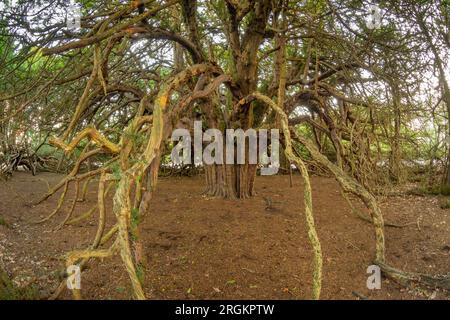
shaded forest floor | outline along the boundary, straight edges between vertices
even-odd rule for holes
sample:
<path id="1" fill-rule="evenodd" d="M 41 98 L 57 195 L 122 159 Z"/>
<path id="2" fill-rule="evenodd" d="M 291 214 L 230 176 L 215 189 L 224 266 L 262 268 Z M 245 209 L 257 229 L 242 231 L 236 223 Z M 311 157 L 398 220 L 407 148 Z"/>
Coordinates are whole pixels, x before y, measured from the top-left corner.
<path id="1" fill-rule="evenodd" d="M 152 203 L 152 210 L 141 224 L 140 231 L 146 268 L 144 288 L 149 299 L 308 299 L 311 292 L 311 252 L 307 237 L 303 211 L 301 184 L 299 176 L 294 176 L 294 188 L 289 188 L 289 176 L 257 177 L 256 184 L 257 197 L 243 201 L 232 201 L 202 197 L 203 178 L 161 178 L 158 191 Z M 44 179 L 52 185 L 61 179 L 61 175 L 41 173 L 34 177 L 30 173 L 17 172 L 8 183 L 0 183 L 0 225 L 0 264 L 17 287 L 33 288 L 42 298 L 49 295 L 59 282 L 63 254 L 68 250 L 86 248 L 95 236 L 97 214 L 83 223 L 53 232 L 65 216 L 70 200 L 56 218 L 42 225 L 34 225 L 29 222 L 46 216 L 55 208 L 57 196 L 38 206 L 28 207 L 26 203 L 37 199 L 48 190 Z M 446 292 L 402 287 L 390 280 L 383 279 L 381 290 L 368 290 L 366 269 L 371 263 L 374 251 L 374 234 L 370 224 L 355 217 L 340 194 L 338 185 L 332 178 L 312 177 L 314 212 L 324 258 L 323 299 L 356 299 L 355 292 L 372 299 L 449 299 L 450 294 Z M 399 224 L 415 222 L 403 228 L 386 228 L 387 261 L 394 266 L 408 271 L 450 274 L 450 210 L 440 209 L 440 202 L 446 199 L 435 196 L 404 195 L 379 199 L 386 221 Z M 92 261 L 82 276 L 82 294 L 85 299 L 127 299 L 132 296 L 128 278 L 119 258 Z M 73 216 L 84 214 L 96 201 L 96 185 L 93 181 L 86 201 L 79 204 Z M 114 219 L 109 200 L 107 226 L 112 226 Z M 354 199 L 355 206 L 364 211 L 362 204 Z M 67 291 L 60 298 L 72 298 Z"/>

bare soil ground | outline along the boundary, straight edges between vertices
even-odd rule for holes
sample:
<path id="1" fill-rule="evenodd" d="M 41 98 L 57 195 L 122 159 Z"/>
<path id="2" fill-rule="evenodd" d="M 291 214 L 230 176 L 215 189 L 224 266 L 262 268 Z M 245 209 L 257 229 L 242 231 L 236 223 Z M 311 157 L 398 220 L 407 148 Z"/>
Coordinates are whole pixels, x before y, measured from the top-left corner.
<path id="1" fill-rule="evenodd" d="M 150 212 L 140 226 L 146 268 L 144 286 L 149 299 L 309 299 L 311 291 L 311 251 L 308 241 L 303 211 L 301 182 L 299 176 L 294 177 L 294 188 L 289 188 L 289 176 L 257 177 L 256 186 L 257 196 L 249 200 L 233 201 L 202 197 L 203 178 L 162 178 Z M 82 223 L 54 230 L 61 223 L 70 205 L 69 199 L 63 210 L 51 221 L 38 225 L 29 223 L 50 214 L 56 204 L 57 196 L 38 206 L 26 206 L 47 191 L 45 180 L 52 185 L 61 179 L 61 175 L 41 173 L 34 177 L 30 174 L 18 172 L 10 181 L 0 183 L 0 215 L 8 225 L 0 224 L 0 264 L 17 286 L 35 286 L 43 299 L 59 284 L 60 272 L 64 265 L 63 254 L 69 250 L 86 248 L 93 239 L 96 229 L 96 215 Z M 367 270 L 374 253 L 374 238 L 372 225 L 354 216 L 340 193 L 338 185 L 332 178 L 312 177 L 314 212 L 324 258 L 323 299 L 357 299 L 353 291 L 372 299 L 449 299 L 450 294 L 444 291 L 416 288 L 404 288 L 388 279 L 383 279 L 381 290 L 368 290 L 366 286 Z M 450 275 L 450 210 L 440 209 L 441 198 L 434 196 L 421 197 L 404 195 L 379 199 L 386 221 L 400 224 L 415 222 L 405 228 L 386 228 L 387 260 L 393 266 L 409 271 Z M 128 299 L 132 296 L 128 278 L 119 257 L 109 259 L 92 261 L 82 277 L 82 293 L 84 299 Z M 96 202 L 96 184 L 93 180 L 86 202 L 80 203 L 73 216 L 81 215 Z M 113 225 L 112 203 L 108 201 L 108 226 Z M 354 199 L 355 206 L 364 211 L 362 204 Z M 71 295 L 66 291 L 60 298 L 70 299 Z"/>

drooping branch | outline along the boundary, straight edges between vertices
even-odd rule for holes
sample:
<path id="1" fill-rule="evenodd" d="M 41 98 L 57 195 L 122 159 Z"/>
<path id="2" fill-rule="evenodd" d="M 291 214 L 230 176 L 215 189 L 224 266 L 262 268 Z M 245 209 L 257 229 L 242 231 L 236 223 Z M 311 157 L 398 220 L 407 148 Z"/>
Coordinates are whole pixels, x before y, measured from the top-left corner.
<path id="1" fill-rule="evenodd" d="M 375 198 L 359 183 L 344 172 L 341 168 L 330 161 L 308 140 L 300 135 L 294 130 L 292 130 L 295 136 L 295 139 L 305 146 L 315 160 L 332 172 L 344 191 L 353 193 L 361 199 L 370 210 L 372 221 L 375 228 L 376 242 L 376 261 L 384 262 L 385 258 L 384 222 L 382 215 Z"/>
<path id="2" fill-rule="evenodd" d="M 136 272 L 136 267 L 132 257 L 131 251 L 129 234 L 130 230 L 130 221 L 132 214 L 131 188 L 134 181 L 144 176 L 148 168 L 152 165 L 153 161 L 159 161 L 159 152 L 163 138 L 164 123 L 163 118 L 163 114 L 166 110 L 169 101 L 170 93 L 191 78 L 206 72 L 217 73 L 221 71 L 215 66 L 208 64 L 197 64 L 181 72 L 171 79 L 165 84 L 163 84 L 155 100 L 153 111 L 153 115 L 150 136 L 141 156 L 140 160 L 130 167 L 128 167 L 127 154 L 129 153 L 131 140 L 126 139 L 126 136 L 132 135 L 136 130 L 139 121 L 139 117 L 134 120 L 125 130 L 120 159 L 122 172 L 120 180 L 117 185 L 116 192 L 114 196 L 114 212 L 116 216 L 118 224 L 118 238 L 121 258 L 124 263 L 132 284 L 134 294 L 136 299 L 145 299 L 145 295 L 143 291 L 142 286 Z M 157 174 L 150 174 L 151 180 L 151 188 L 150 192 L 154 192 L 157 181 Z M 153 166 L 153 170 L 157 170 L 158 166 Z"/>
<path id="3" fill-rule="evenodd" d="M 304 186 L 304 193 L 305 213 L 308 230 L 308 235 L 314 254 L 313 289 L 313 299 L 319 299 L 320 297 L 322 277 L 322 254 L 320 242 L 315 227 L 312 205 L 312 198 L 310 181 L 307 169 L 302 159 L 294 154 L 292 147 L 291 137 L 288 124 L 288 119 L 286 114 L 279 105 L 274 102 L 268 97 L 257 92 L 255 92 L 238 102 L 238 105 L 244 105 L 256 99 L 264 103 L 273 109 L 277 113 L 280 118 L 281 126 L 285 140 L 285 152 L 286 158 L 297 166 L 302 175 Z"/>

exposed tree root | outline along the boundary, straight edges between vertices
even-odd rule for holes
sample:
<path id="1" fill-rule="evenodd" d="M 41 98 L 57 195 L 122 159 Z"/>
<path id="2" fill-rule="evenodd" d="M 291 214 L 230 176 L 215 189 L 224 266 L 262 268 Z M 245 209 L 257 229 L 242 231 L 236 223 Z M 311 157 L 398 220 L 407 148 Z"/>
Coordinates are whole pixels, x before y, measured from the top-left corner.
<path id="1" fill-rule="evenodd" d="M 97 204 L 93 206 L 93 207 L 83 214 L 78 217 L 69 220 L 64 224 L 71 225 L 75 224 L 83 220 L 90 218 L 93 214 L 98 208 L 98 202 Z M 105 194 L 105 196 L 107 196 L 112 187 L 113 185 L 114 187 L 114 183 L 110 183 L 106 189 Z"/>
<path id="2" fill-rule="evenodd" d="M 101 169 L 90 171 L 84 174 L 77 175 L 80 169 L 81 164 L 89 158 L 98 154 L 103 151 L 100 149 L 95 149 L 81 155 L 77 160 L 74 167 L 68 175 L 52 188 L 43 196 L 35 203 L 36 205 L 41 203 L 47 199 L 55 193 L 62 187 L 63 187 L 66 182 L 71 181 L 75 179 L 79 179 L 90 178 L 101 173 Z M 104 167 L 118 159 L 114 158 L 106 163 Z"/>
<path id="3" fill-rule="evenodd" d="M 76 206 L 77 201 L 79 194 L 79 185 L 80 181 L 78 179 L 75 184 L 75 195 L 72 201 L 72 204 L 66 216 L 59 226 L 58 227 L 57 226 L 55 230 L 59 230 L 60 229 L 65 225 L 72 215 Z"/>
<path id="4" fill-rule="evenodd" d="M 375 262 L 386 276 L 396 281 L 402 285 L 408 287 L 413 283 L 427 286 L 433 288 L 441 288 L 450 291 L 450 276 L 446 275 L 431 275 L 419 273 L 406 272 L 392 267 L 384 263 L 380 262 Z"/>
<path id="5" fill-rule="evenodd" d="M 118 246 L 116 242 L 114 242 L 109 249 L 90 249 L 75 251 L 73 251 L 67 254 L 66 265 L 68 267 L 75 264 L 76 261 L 82 259 L 78 265 L 81 271 L 84 266 L 90 258 L 105 258 L 113 256 L 116 251 L 118 250 Z M 73 289 L 72 292 L 75 300 L 81 299 L 81 292 L 77 289 Z"/>
<path id="6" fill-rule="evenodd" d="M 450 276 L 437 276 L 415 273 L 405 272 L 394 268 L 385 263 L 384 230 L 384 225 L 380 210 L 374 197 L 361 185 L 353 178 L 349 176 L 340 168 L 329 161 L 325 156 L 320 153 L 314 145 L 305 138 L 300 136 L 293 130 L 297 140 L 306 147 L 315 160 L 330 170 L 334 174 L 336 179 L 340 184 L 344 192 L 350 192 L 361 198 L 361 199 L 371 211 L 372 215 L 372 223 L 375 228 L 376 242 L 376 258 L 374 263 L 379 266 L 385 275 L 394 279 L 405 285 L 412 282 L 428 286 L 443 288 L 449 290 Z"/>
<path id="7" fill-rule="evenodd" d="M 97 209 L 98 207 L 98 205 L 94 205 L 93 207 L 83 214 L 66 222 L 67 225 L 72 225 L 77 223 L 83 220 L 90 218 Z"/>
<path id="8" fill-rule="evenodd" d="M 368 217 L 354 206 L 351 202 L 347 195 L 341 190 L 341 194 L 343 198 L 344 198 L 351 209 L 352 212 L 360 219 L 367 222 L 372 223 L 372 218 Z M 403 224 L 398 224 L 387 222 L 385 220 L 384 225 L 386 227 L 399 228 L 403 228 L 412 225 L 416 225 L 416 222 L 412 222 Z"/>
<path id="9" fill-rule="evenodd" d="M 76 199 L 78 202 L 82 202 L 85 201 L 89 185 L 89 184 L 92 179 L 92 177 L 88 177 L 84 183 L 83 186 L 81 194 L 81 197 Z"/>
<path id="10" fill-rule="evenodd" d="M 62 193 L 59 198 L 56 208 L 46 217 L 33 223 L 38 224 L 45 222 L 49 220 L 54 216 L 55 216 L 62 206 L 64 202 L 66 194 L 68 189 L 69 183 L 68 179 L 64 184 L 64 188 Z"/>

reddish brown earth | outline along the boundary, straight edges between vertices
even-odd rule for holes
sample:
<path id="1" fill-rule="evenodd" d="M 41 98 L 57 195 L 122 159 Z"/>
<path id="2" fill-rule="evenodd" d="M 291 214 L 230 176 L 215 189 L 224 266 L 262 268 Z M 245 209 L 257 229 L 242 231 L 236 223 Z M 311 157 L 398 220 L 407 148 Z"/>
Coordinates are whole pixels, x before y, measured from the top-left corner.
<path id="1" fill-rule="evenodd" d="M 257 177 L 257 196 L 249 200 L 233 201 L 201 197 L 203 181 L 202 177 L 186 178 L 162 178 L 150 212 L 141 224 L 140 231 L 146 265 L 145 284 L 147 298 L 155 299 L 309 299 L 311 292 L 311 263 L 312 253 L 308 242 L 303 212 L 302 189 L 299 176 L 295 176 L 295 185 L 290 189 L 288 176 Z M 63 254 L 69 250 L 86 248 L 93 239 L 96 229 L 96 215 L 83 223 L 54 231 L 64 217 L 70 203 L 51 221 L 40 225 L 29 223 L 49 214 L 56 204 L 57 196 L 38 206 L 29 207 L 25 204 L 40 197 L 47 189 L 44 179 L 52 185 L 63 176 L 46 173 L 35 175 L 18 172 L 6 183 L 0 183 L 0 214 L 10 226 L 0 226 L 0 264 L 18 286 L 35 285 L 44 299 L 59 284 L 58 275 L 64 264 Z M 403 288 L 391 280 L 383 279 L 381 290 L 368 290 L 366 286 L 367 270 L 374 253 L 374 234 L 370 224 L 355 217 L 341 196 L 336 182 L 330 178 L 312 177 L 314 215 L 323 250 L 324 266 L 322 299 L 356 299 L 355 292 L 372 299 L 449 299 L 449 293 L 431 289 Z M 441 199 L 435 196 L 422 197 L 405 195 L 379 199 L 386 221 L 400 224 L 415 222 L 405 228 L 386 228 L 387 263 L 403 270 L 436 274 L 450 274 L 450 211 L 439 208 Z M 130 299 L 131 293 L 128 278 L 119 258 L 92 261 L 82 276 L 82 294 L 85 299 Z M 92 182 L 87 201 L 79 203 L 74 215 L 81 215 L 96 202 L 96 186 Z M 115 222 L 108 202 L 108 226 Z M 268 208 L 265 198 L 272 200 L 272 208 Z M 66 290 L 60 298 L 72 298 Z M 354 199 L 355 205 L 363 211 L 362 205 Z"/>

